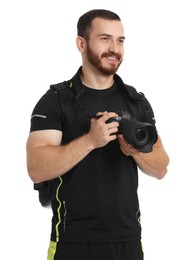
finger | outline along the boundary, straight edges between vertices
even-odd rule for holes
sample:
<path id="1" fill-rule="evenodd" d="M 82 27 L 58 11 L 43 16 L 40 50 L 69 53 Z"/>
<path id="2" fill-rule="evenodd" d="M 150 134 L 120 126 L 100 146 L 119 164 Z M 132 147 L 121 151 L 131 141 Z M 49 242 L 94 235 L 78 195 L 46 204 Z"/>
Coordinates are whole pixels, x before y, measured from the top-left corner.
<path id="1" fill-rule="evenodd" d="M 112 118 L 117 118 L 118 115 L 114 112 L 108 112 L 106 113 L 105 113 L 102 117 L 105 122 L 109 119 Z"/>

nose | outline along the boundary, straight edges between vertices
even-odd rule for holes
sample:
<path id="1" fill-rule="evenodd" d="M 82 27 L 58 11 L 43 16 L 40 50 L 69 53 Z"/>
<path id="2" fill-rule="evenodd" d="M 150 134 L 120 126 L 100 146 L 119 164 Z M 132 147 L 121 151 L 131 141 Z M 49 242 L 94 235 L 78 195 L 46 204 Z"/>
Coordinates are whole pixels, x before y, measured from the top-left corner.
<path id="1" fill-rule="evenodd" d="M 109 48 L 108 48 L 110 52 L 115 53 L 119 53 L 120 52 L 120 48 L 119 43 L 115 40 L 111 40 L 109 46 Z"/>

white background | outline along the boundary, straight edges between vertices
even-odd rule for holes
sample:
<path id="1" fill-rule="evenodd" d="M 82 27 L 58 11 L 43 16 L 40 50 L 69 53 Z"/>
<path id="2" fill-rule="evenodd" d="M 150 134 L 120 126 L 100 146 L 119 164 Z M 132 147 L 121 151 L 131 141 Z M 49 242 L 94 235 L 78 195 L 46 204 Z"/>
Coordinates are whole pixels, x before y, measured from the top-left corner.
<path id="1" fill-rule="evenodd" d="M 5 0 L 0 2 L 0 89 L 0 101 L 1 125 L 0 129 L 1 151 L 0 228 L 1 252 L 4 260 L 18 259 L 23 260 L 46 260 L 47 250 L 49 242 L 51 211 L 41 207 L 26 169 L 25 147 L 30 125 L 30 116 L 34 105 L 51 84 L 68 79 L 74 75 L 81 63 L 81 57 L 75 46 L 76 30 L 76 24 L 79 16 L 90 9 L 99 8 L 105 8 L 117 12 L 121 18 L 125 29 L 125 59 L 118 72 L 125 82 L 135 87 L 139 91 L 143 91 L 152 105 L 155 113 L 158 129 L 171 160 L 167 176 L 160 181 L 140 173 L 140 180 L 139 193 L 142 216 L 143 240 L 145 255 L 145 260 L 154 260 L 195 259 L 194 240 L 195 225 L 194 198 L 194 150 L 195 146 L 194 121 L 195 51 L 195 10 L 193 0 L 162 0 L 136 0 L 132 1 L 100 0 L 96 1 L 88 0 L 79 1 L 41 0 L 23 1 Z"/>

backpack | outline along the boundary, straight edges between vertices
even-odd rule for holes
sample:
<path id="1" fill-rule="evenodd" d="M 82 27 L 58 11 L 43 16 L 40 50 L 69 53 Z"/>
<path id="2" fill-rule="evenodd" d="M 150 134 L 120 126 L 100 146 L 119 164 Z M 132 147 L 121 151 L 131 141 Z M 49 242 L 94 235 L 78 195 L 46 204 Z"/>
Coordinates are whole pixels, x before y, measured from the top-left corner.
<path id="1" fill-rule="evenodd" d="M 66 91 L 65 93 L 65 88 L 69 87 L 70 89 L 72 86 L 72 82 L 70 81 L 65 81 L 54 85 L 49 86 L 51 90 L 52 88 L 56 94 L 57 92 L 60 102 L 61 110 L 61 114 L 62 128 L 64 129 L 65 122 L 66 121 L 68 116 L 70 121 L 73 116 L 74 116 L 73 112 L 71 108 L 66 101 L 65 103 L 63 98 L 67 99 L 71 99 L 70 95 L 68 98 Z M 43 207 L 50 207 L 51 205 L 52 193 L 54 184 L 55 184 L 56 179 L 57 178 L 45 181 L 38 183 L 34 183 L 34 190 L 38 191 L 39 202 L 40 202 Z M 78 88 L 74 88 L 72 98 L 76 99 L 77 100 L 80 95 L 82 91 L 83 90 Z M 62 142 L 60 143 L 65 143 L 66 139 L 67 139 L 69 134 L 70 129 L 69 127 L 69 132 L 66 128 L 66 136 L 63 135 Z"/>
<path id="2" fill-rule="evenodd" d="M 66 81 L 50 86 L 50 89 L 52 89 L 58 94 L 60 102 L 61 112 L 62 128 L 65 129 L 65 122 L 72 122 L 70 121 L 74 116 L 74 112 L 69 104 L 68 100 L 74 100 L 79 103 L 79 107 L 83 110 L 83 112 L 87 117 L 91 118 L 94 116 L 87 113 L 84 109 L 81 103 L 79 98 L 84 94 L 84 88 L 82 88 L 82 84 L 73 84 L 73 81 L 77 74 L 70 80 Z M 136 89 L 123 83 L 122 79 L 117 75 L 115 75 L 115 79 L 118 85 L 123 85 L 121 89 L 124 87 L 123 93 L 127 96 L 129 100 L 134 101 L 135 107 L 141 111 L 141 108 L 145 113 L 151 108 L 143 93 L 137 93 Z M 50 207 L 51 205 L 52 194 L 54 185 L 57 178 L 50 180 L 39 183 L 34 183 L 34 190 L 38 191 L 39 201 L 43 207 Z M 66 131 L 63 131 L 62 145 L 64 142 L 65 144 L 68 137 L 72 127 L 66 125 Z M 72 91 L 65 91 L 67 87 L 72 89 Z M 63 102 L 66 100 L 68 102 Z M 66 133 L 66 135 L 63 134 Z"/>

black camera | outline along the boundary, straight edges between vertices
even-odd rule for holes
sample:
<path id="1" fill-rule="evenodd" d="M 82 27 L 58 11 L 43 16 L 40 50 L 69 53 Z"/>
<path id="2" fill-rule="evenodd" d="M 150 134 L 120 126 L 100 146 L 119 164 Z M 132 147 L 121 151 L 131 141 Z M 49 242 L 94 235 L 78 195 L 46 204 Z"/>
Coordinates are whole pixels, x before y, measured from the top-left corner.
<path id="1" fill-rule="evenodd" d="M 130 144 L 134 146 L 134 148 L 144 153 L 147 153 L 152 151 L 153 144 L 156 143 L 157 139 L 157 132 L 155 127 L 151 124 L 144 122 L 137 121 L 137 120 L 126 111 L 117 111 L 118 116 L 119 117 L 111 118 L 107 121 L 107 123 L 114 122 L 119 122 L 119 133 L 123 135 L 126 141 Z"/>

